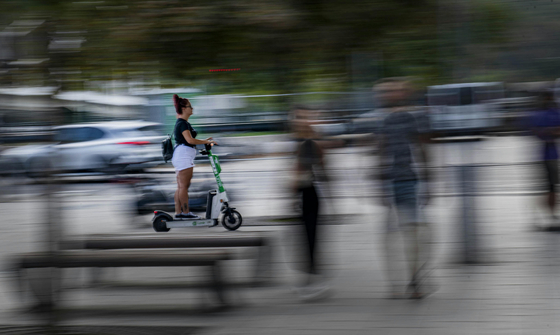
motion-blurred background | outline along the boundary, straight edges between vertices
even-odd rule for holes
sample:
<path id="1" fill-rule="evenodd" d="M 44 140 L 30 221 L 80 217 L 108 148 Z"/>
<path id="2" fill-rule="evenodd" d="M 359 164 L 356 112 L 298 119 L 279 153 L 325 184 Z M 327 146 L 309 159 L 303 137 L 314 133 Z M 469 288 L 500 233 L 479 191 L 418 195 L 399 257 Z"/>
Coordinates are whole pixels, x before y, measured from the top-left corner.
<path id="1" fill-rule="evenodd" d="M 321 214 L 328 225 L 324 239 L 333 243 L 323 252 L 333 260 L 325 266 L 337 278 L 332 285 L 346 301 L 329 303 L 324 312 L 344 321 L 349 318 L 365 322 L 355 331 L 368 331 L 382 324 L 384 329 L 398 327 L 403 315 L 429 317 L 427 323 L 413 324 L 431 334 L 473 326 L 459 322 L 485 319 L 472 314 L 486 297 L 471 293 L 480 288 L 502 288 L 504 278 L 511 278 L 512 291 L 485 290 L 497 302 L 487 325 L 503 330 L 532 328 L 536 319 L 504 318 L 533 309 L 532 316 L 552 316 L 558 308 L 540 300 L 523 305 L 520 300 L 559 294 L 555 279 L 547 270 L 533 271 L 543 257 L 558 269 L 556 241 L 547 237 L 545 247 L 530 228 L 558 226 L 540 205 L 543 192 L 540 141 L 531 136 L 528 118 L 538 107 L 538 94 L 549 89 L 560 99 L 560 0 L 419 0 L 315 1 L 246 0 L 62 1 L 4 0 L 0 4 L 0 245 L 0 264 L 10 264 L 15 252 L 54 250 L 58 241 L 93 234 L 154 234 L 149 223 L 154 209 L 172 211 L 176 181 L 172 165 L 161 158 L 161 140 L 172 131 L 176 119 L 172 95 L 189 98 L 195 113 L 189 120 L 201 138 L 212 136 L 221 146 L 214 148 L 222 163 L 222 177 L 231 201 L 246 218 L 242 230 L 279 233 L 299 215 L 289 185 L 296 146 L 290 125 L 295 105 L 317 110 L 314 131 L 330 143 L 325 160 L 331 182 Z M 412 105 L 427 116 L 432 135 L 432 201 L 426 215 L 434 227 L 434 264 L 522 262 L 520 267 L 491 268 L 488 276 L 475 276 L 464 292 L 466 273 L 487 273 L 479 268 L 440 268 L 440 294 L 435 294 L 428 311 L 372 300 L 381 321 L 348 307 L 358 298 L 379 298 L 383 291 L 383 273 L 374 260 L 383 258 L 375 243 L 383 240 L 384 216 L 378 201 L 382 186 L 373 177 L 377 164 L 375 135 L 381 131 L 384 105 L 371 87 L 386 77 L 408 77 L 415 88 Z M 302 316 L 267 308 L 214 320 L 227 328 L 232 325 L 245 329 L 299 333 L 324 328 Z M 198 155 L 190 193 L 191 208 L 197 212 L 205 211 L 207 191 L 216 185 L 207 158 Z M 280 293 L 275 290 L 253 300 L 259 306 L 294 306 Z M 288 277 L 289 257 L 274 258 L 280 281 Z M 88 293 L 65 303 L 94 304 L 100 296 Z M 275 241 L 281 255 L 294 242 L 280 233 Z M 154 301 L 157 297 L 142 291 L 131 304 Z M 8 312 L 22 303 L 9 298 L 1 302 Z M 13 289 L 7 279 L 1 281 L 6 297 Z M 158 275 L 184 279 L 180 274 L 164 271 Z M 313 306 L 306 306 L 309 319 L 318 314 Z M 269 326 L 260 326 L 258 317 L 272 320 Z M 55 191 L 47 187 L 53 180 L 62 183 Z M 282 323 L 271 316 L 282 315 Z"/>
<path id="2" fill-rule="evenodd" d="M 203 4 L 178 1 L 78 1 L 74 2 L 4 1 L 2 5 L 0 45 L 2 127 L 9 142 L 15 134 L 28 133 L 29 139 L 39 140 L 43 128 L 27 128 L 91 121 L 138 119 L 163 123 L 168 128 L 175 116 L 170 112 L 170 95 L 176 92 L 192 99 L 197 112 L 191 121 L 208 132 L 259 131 L 283 131 L 282 127 L 274 123 L 285 118 L 285 114 L 294 102 L 318 103 L 323 110 L 340 112 L 345 119 L 372 108 L 375 99 L 370 94 L 373 82 L 383 77 L 416 76 L 419 88 L 431 85 L 476 82 L 502 82 L 503 98 L 524 97 L 531 87 L 515 85 L 521 82 L 553 82 L 559 66 L 556 38 L 557 3 L 553 1 L 427 1 L 368 1 L 356 3 L 333 1 L 235 1 L 210 1 Z M 252 125 L 228 127 L 230 123 L 256 123 Z M 419 94 L 418 101 L 424 101 L 424 94 Z"/>

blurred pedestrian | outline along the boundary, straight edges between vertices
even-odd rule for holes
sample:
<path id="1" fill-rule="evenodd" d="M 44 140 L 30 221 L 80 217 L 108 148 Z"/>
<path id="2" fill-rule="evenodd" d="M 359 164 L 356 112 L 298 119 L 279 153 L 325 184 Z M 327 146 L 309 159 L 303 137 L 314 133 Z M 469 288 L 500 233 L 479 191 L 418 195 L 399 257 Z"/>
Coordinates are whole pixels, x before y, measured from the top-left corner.
<path id="1" fill-rule="evenodd" d="M 176 145 L 173 152 L 172 163 L 175 168 L 178 188 L 174 195 L 175 205 L 175 218 L 196 219 L 200 217 L 190 212 L 188 203 L 189 199 L 188 192 L 193 174 L 194 160 L 197 152 L 196 145 L 201 144 L 217 144 L 211 137 L 204 140 L 196 139 L 197 133 L 188 121 L 189 117 L 193 114 L 194 109 L 189 100 L 184 98 L 181 98 L 175 94 L 173 100 L 176 110 L 176 117 L 177 119 L 174 130 L 174 136 Z"/>
<path id="2" fill-rule="evenodd" d="M 540 159 L 545 176 L 547 189 L 544 205 L 547 207 L 553 222 L 553 226 L 558 226 L 560 223 L 556 214 L 556 186 L 559 182 L 558 167 L 558 152 L 556 144 L 556 140 L 560 135 L 560 113 L 554 98 L 554 91 L 547 90 L 540 93 L 539 98 L 539 104 L 538 108 L 531 117 L 530 124 L 533 134 L 539 139 L 542 144 L 541 159 Z"/>
<path id="3" fill-rule="evenodd" d="M 295 138 L 298 142 L 295 169 L 293 173 L 293 182 L 292 189 L 301 203 L 301 218 L 304 228 L 305 242 L 305 269 L 306 275 L 302 285 L 295 289 L 302 299 L 307 300 L 315 299 L 323 296 L 329 289 L 324 280 L 319 274 L 317 267 L 316 251 L 317 247 L 317 232 L 320 204 L 316 183 L 320 181 L 327 182 L 327 175 L 325 171 L 323 150 L 317 141 L 317 135 L 312 126 L 314 120 L 312 111 L 304 107 L 297 107 L 294 112 L 294 119 L 292 124 Z"/>
<path id="4" fill-rule="evenodd" d="M 405 297 L 408 291 L 410 298 L 422 298 L 426 293 L 425 288 L 421 285 L 424 278 L 429 252 L 427 248 L 430 238 L 429 227 L 420 210 L 421 206 L 427 204 L 429 200 L 429 194 L 427 186 L 430 178 L 428 167 L 429 160 L 426 145 L 430 140 L 427 118 L 411 105 L 412 89 L 411 83 L 405 78 L 388 78 L 377 84 L 374 88 L 376 98 L 382 100 L 382 104 L 385 108 L 385 116 L 377 135 L 378 153 L 380 162 L 379 173 L 383 191 L 382 200 L 388 209 L 387 226 L 385 244 L 386 249 L 388 277 L 391 284 L 391 298 L 398 298 Z M 396 268 L 397 263 L 395 259 L 398 253 L 396 248 L 399 234 L 402 235 L 409 272 L 408 288 L 401 284 L 402 280 L 394 275 L 399 272 Z M 424 180 L 423 205 L 419 200 L 419 178 Z M 421 165 L 423 174 L 417 172 L 415 157 Z M 396 215 L 396 220 L 390 220 L 393 210 Z"/>

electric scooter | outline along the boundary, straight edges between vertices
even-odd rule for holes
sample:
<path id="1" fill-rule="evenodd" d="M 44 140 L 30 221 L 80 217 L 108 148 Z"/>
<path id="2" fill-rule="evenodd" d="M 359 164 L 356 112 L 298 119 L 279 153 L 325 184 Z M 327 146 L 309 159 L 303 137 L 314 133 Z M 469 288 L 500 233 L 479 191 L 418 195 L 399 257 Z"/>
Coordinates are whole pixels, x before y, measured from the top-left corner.
<path id="1" fill-rule="evenodd" d="M 207 200 L 206 213 L 205 218 L 195 219 L 182 219 L 174 218 L 171 214 L 158 210 L 154 211 L 154 218 L 152 219 L 153 227 L 156 232 L 168 232 L 171 228 L 190 227 L 210 227 L 217 226 L 220 220 L 224 228 L 233 231 L 239 228 L 242 223 L 242 216 L 235 208 L 229 207 L 227 194 L 220 177 L 221 169 L 217 156 L 212 154 L 211 149 L 212 145 L 206 144 L 204 149 L 199 151 L 203 155 L 207 155 L 209 159 L 217 184 L 218 189 L 208 191 Z"/>

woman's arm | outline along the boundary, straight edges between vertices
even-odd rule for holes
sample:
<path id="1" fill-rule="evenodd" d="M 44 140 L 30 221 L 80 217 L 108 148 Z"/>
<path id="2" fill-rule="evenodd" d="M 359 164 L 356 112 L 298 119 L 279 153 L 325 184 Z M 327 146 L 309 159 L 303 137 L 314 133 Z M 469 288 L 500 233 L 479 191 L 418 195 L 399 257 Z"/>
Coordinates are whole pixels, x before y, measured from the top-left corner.
<path id="1" fill-rule="evenodd" d="M 196 139 L 191 136 L 191 132 L 188 130 L 186 130 L 182 132 L 182 134 L 187 142 L 192 145 L 205 144 L 209 144 L 213 143 L 216 144 L 216 142 L 211 138 L 204 140 L 200 140 Z"/>

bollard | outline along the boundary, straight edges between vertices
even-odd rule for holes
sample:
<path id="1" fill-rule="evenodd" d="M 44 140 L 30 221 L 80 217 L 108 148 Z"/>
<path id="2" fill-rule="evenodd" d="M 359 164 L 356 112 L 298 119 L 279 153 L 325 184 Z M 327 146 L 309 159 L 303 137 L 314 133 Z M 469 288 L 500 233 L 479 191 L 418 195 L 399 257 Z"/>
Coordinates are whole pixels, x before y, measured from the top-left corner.
<path id="1" fill-rule="evenodd" d="M 478 262 L 478 244 L 476 232 L 477 232 L 476 225 L 476 178 L 475 165 L 463 165 L 459 167 L 460 185 L 462 197 L 462 217 L 463 253 L 463 262 L 469 264 Z"/>
<path id="2" fill-rule="evenodd" d="M 61 240 L 62 227 L 61 226 L 61 215 L 60 198 L 58 195 L 61 189 L 61 185 L 55 178 L 55 171 L 52 165 L 47 163 L 44 170 L 39 177 L 43 179 L 42 181 L 44 189 L 44 198 L 47 205 L 46 211 L 47 213 L 42 239 L 43 245 L 43 251 L 53 256 L 60 250 L 59 244 Z M 58 299 L 62 277 L 61 269 L 53 268 L 41 268 L 37 269 L 27 269 L 27 276 L 30 288 L 37 300 L 38 306 L 43 307 L 49 307 L 54 305 Z M 56 159 L 57 152 L 51 152 L 50 159 Z"/>

